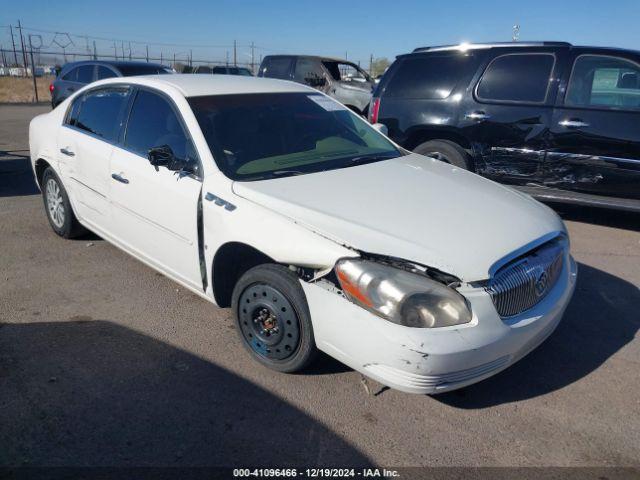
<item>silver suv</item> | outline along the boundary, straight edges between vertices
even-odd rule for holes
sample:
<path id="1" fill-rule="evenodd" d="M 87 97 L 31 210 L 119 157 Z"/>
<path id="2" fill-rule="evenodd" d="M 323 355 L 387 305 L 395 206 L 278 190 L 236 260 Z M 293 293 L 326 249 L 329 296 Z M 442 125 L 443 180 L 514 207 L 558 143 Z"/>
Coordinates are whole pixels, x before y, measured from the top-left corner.
<path id="1" fill-rule="evenodd" d="M 367 115 L 369 103 L 371 99 L 374 82 L 366 72 L 354 63 L 339 59 L 325 57 L 289 55 L 273 55 L 264 57 L 257 76 L 264 77 L 291 80 L 313 87 L 332 97 L 360 115 Z"/>

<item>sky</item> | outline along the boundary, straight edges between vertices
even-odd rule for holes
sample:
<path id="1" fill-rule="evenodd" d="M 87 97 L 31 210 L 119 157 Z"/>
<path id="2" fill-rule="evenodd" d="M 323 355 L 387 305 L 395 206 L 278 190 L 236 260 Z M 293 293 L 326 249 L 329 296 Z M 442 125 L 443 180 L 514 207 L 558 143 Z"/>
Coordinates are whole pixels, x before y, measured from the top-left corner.
<path id="1" fill-rule="evenodd" d="M 370 1 L 348 0 L 269 0 L 257 1 L 207 0 L 203 1 L 69 0 L 58 1 L 0 0 L 0 43 L 4 49 L 10 48 L 9 24 L 16 25 L 19 19 L 35 43 L 53 50 L 72 41 L 67 50 L 85 51 L 96 41 L 98 51 L 110 53 L 123 47 L 128 55 L 130 40 L 134 54 L 143 55 L 148 42 L 151 55 L 186 56 L 191 50 L 193 59 L 224 60 L 228 52 L 232 60 L 234 39 L 238 46 L 238 61 L 251 61 L 250 43 L 255 42 L 255 62 L 262 55 L 281 53 L 301 53 L 347 57 L 367 68 L 370 56 L 392 58 L 420 46 L 511 40 L 514 24 L 520 25 L 520 40 L 555 40 L 583 44 L 640 49 L 640 0 L 591 1 L 587 0 L 508 0 L 457 1 L 405 0 Z M 70 40 L 64 33 L 72 34 Z"/>

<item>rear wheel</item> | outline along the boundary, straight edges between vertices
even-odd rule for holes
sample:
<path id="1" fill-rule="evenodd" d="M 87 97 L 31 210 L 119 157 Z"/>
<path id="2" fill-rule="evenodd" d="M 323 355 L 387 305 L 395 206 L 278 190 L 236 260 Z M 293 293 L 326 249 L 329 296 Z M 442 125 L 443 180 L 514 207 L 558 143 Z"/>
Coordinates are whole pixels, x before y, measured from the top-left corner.
<path id="1" fill-rule="evenodd" d="M 55 233 L 64 238 L 72 238 L 87 232 L 79 223 L 73 211 L 66 191 L 60 180 L 51 167 L 48 167 L 43 174 L 42 189 L 43 199 L 48 219 L 51 226 Z"/>
<path id="2" fill-rule="evenodd" d="M 454 142 L 447 140 L 431 140 L 418 145 L 413 151 L 416 153 L 436 159 L 467 170 L 472 170 L 472 165 L 470 157 L 462 147 Z"/>
<path id="3" fill-rule="evenodd" d="M 279 265 L 263 264 L 248 270 L 240 279 L 234 289 L 232 303 L 238 332 L 245 347 L 254 359 L 271 369 L 283 372 L 293 372 L 301 370 L 310 364 L 317 352 L 307 302 L 297 276 L 287 268 Z"/>

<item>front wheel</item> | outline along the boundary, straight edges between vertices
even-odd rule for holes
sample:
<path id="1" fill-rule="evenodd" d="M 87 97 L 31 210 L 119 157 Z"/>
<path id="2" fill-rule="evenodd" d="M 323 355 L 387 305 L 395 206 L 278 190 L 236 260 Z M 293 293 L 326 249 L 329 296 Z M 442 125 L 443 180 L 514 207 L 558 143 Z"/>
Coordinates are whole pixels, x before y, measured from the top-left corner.
<path id="1" fill-rule="evenodd" d="M 447 140 L 431 140 L 418 145 L 413 151 L 416 153 L 436 159 L 467 170 L 472 170 L 472 163 L 466 151 L 459 145 L 454 142 Z"/>
<path id="2" fill-rule="evenodd" d="M 233 290 L 232 305 L 236 320 L 237 329 L 243 344 L 254 359 L 271 369 L 283 372 L 295 372 L 303 369 L 311 363 L 317 353 L 309 311 L 305 296 L 297 276 L 286 267 L 272 264 L 263 264 L 250 269 L 240 279 Z"/>
<path id="3" fill-rule="evenodd" d="M 64 238 L 72 238 L 87 232 L 79 223 L 72 209 L 68 195 L 62 183 L 51 167 L 48 167 L 43 174 L 42 188 L 43 199 L 48 219 L 51 226 L 55 233 Z"/>

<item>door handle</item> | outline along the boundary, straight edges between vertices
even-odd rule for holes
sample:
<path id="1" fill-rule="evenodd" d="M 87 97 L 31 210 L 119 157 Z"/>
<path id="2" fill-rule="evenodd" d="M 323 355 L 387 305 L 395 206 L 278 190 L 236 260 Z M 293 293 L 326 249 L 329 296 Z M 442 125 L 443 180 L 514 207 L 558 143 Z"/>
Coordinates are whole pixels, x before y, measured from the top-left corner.
<path id="1" fill-rule="evenodd" d="M 122 176 L 123 175 L 115 174 L 115 173 L 111 175 L 112 178 L 117 181 L 124 184 L 129 184 L 129 180 Z"/>
<path id="2" fill-rule="evenodd" d="M 487 114 L 483 111 L 476 111 L 465 114 L 465 118 L 467 119 L 480 121 L 483 120 L 487 120 L 491 118 L 491 116 Z"/>
<path id="3" fill-rule="evenodd" d="M 60 152 L 65 155 L 68 156 L 72 157 L 76 155 L 75 154 L 74 152 L 67 149 L 68 148 L 63 148 L 59 150 L 61 151 Z"/>
<path id="4" fill-rule="evenodd" d="M 578 119 L 567 119 L 559 122 L 559 125 L 568 128 L 582 128 L 589 127 L 589 123 L 584 122 Z"/>

